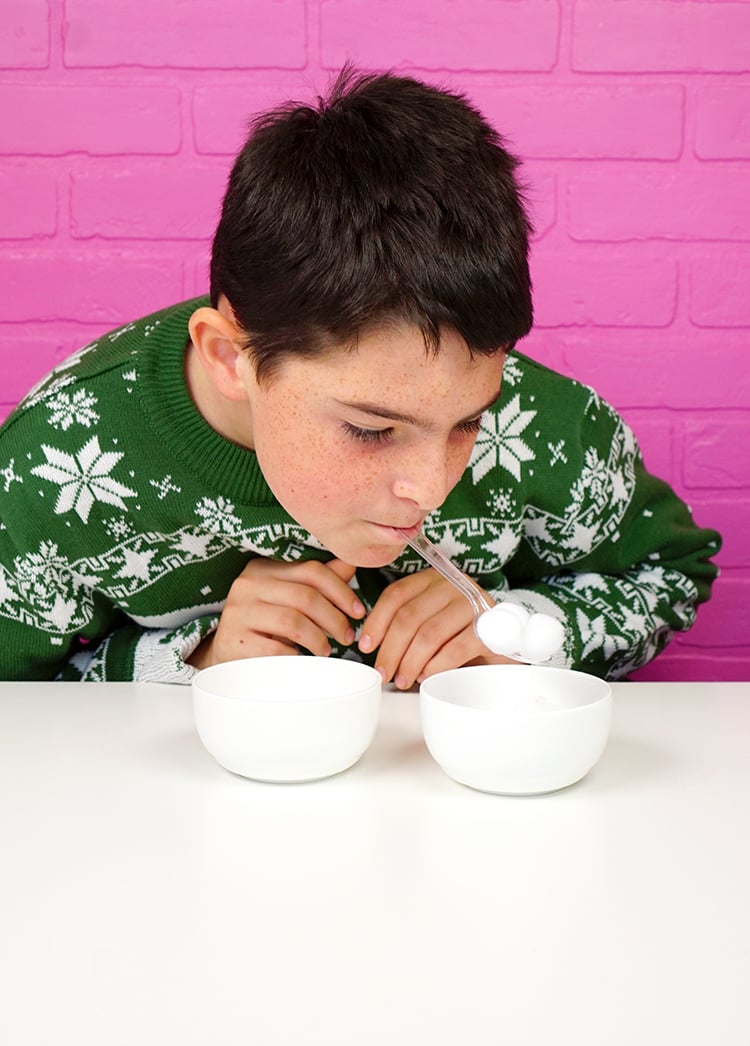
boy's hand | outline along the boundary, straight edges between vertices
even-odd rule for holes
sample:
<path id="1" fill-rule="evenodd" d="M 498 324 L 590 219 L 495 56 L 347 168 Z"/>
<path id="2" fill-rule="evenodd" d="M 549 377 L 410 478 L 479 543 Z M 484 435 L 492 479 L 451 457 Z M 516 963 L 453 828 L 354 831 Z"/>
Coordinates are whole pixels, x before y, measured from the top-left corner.
<path id="1" fill-rule="evenodd" d="M 348 619 L 362 617 L 366 610 L 348 584 L 355 571 L 355 567 L 335 559 L 325 563 L 314 561 L 290 563 L 258 557 L 247 564 L 230 589 L 216 632 L 204 640 L 189 659 L 191 665 L 199 669 L 231 660 L 273 655 L 296 655 L 301 646 L 316 655 L 325 656 L 330 653 L 329 636 L 346 646 L 354 641 L 354 632 Z"/>
<path id="2" fill-rule="evenodd" d="M 400 578 L 385 589 L 364 624 L 359 647 L 365 653 L 379 647 L 376 666 L 388 683 L 391 679 L 399 689 L 407 689 L 428 675 L 469 664 L 491 664 L 514 663 L 512 659 L 491 653 L 475 634 L 472 608 L 466 598 L 431 567 L 415 574 Z"/>

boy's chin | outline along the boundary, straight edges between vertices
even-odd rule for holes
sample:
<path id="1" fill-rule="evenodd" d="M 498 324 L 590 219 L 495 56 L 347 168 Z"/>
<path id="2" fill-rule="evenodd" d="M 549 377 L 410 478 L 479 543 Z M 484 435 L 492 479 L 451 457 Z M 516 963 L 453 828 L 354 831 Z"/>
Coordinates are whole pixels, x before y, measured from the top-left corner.
<path id="1" fill-rule="evenodd" d="M 357 548 L 341 549 L 341 554 L 334 549 L 331 550 L 336 558 L 359 568 L 380 568 L 388 566 L 403 552 L 403 545 L 378 545 Z"/>

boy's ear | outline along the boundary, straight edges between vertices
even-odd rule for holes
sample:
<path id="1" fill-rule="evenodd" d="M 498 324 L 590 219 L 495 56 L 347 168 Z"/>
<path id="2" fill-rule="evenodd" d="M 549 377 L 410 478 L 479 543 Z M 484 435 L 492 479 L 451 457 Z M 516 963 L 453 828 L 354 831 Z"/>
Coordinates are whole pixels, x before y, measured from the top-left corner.
<path id="1" fill-rule="evenodd" d="M 244 351 L 238 342 L 239 333 L 234 323 L 218 310 L 210 307 L 200 307 L 191 315 L 189 322 L 189 329 L 191 340 L 196 350 L 204 371 L 216 389 L 225 397 L 232 400 L 242 400 L 247 398 L 247 392 L 242 377 L 242 371 L 247 365 Z"/>

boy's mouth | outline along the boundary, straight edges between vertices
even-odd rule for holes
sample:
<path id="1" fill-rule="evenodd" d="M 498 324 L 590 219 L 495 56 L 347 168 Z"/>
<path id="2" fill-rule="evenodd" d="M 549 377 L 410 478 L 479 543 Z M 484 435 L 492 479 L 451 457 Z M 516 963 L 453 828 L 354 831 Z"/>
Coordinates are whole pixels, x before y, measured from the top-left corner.
<path id="1" fill-rule="evenodd" d="M 404 545 L 404 535 L 411 537 L 417 534 L 421 528 L 421 522 L 410 526 L 383 524 L 373 522 L 373 526 L 377 527 L 379 530 L 387 532 L 391 537 L 394 544 Z"/>

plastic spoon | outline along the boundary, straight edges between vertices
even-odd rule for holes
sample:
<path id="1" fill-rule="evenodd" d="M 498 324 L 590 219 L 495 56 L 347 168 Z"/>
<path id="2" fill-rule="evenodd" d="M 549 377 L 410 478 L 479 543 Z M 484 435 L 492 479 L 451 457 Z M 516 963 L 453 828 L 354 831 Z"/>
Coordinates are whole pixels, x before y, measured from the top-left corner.
<path id="1" fill-rule="evenodd" d="M 562 648 L 564 637 L 564 629 L 560 622 L 546 614 L 530 614 L 522 607 L 508 601 L 492 606 L 482 592 L 420 531 L 413 535 L 401 530 L 397 531 L 409 545 L 465 596 L 473 610 L 475 631 L 479 639 L 493 652 L 530 664 L 544 663 Z"/>

